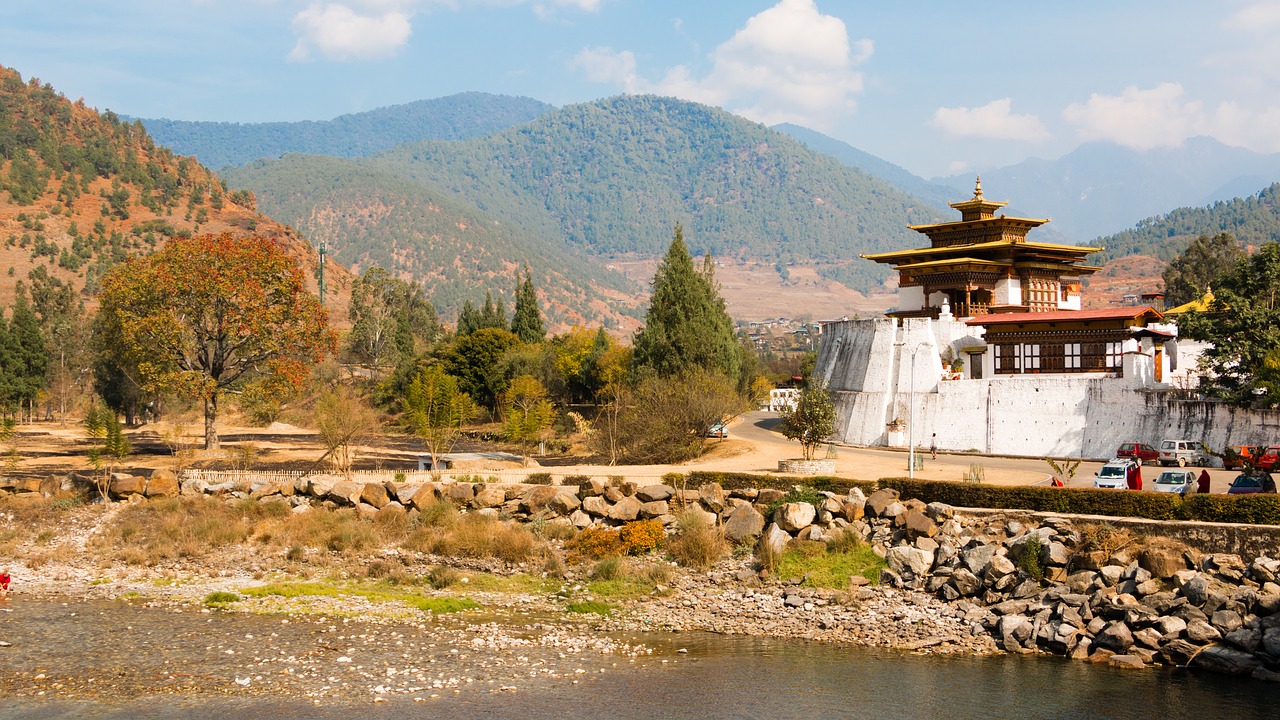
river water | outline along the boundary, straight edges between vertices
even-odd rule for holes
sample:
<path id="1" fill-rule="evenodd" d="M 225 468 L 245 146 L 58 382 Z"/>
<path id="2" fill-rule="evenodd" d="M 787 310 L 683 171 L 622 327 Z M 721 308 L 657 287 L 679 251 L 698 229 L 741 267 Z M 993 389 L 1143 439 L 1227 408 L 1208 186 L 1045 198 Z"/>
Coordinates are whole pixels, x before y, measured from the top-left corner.
<path id="1" fill-rule="evenodd" d="M 673 718 L 866 718 L 883 719 L 1041 718 L 1207 720 L 1280 717 L 1280 686 L 1199 672 L 1168 669 L 1121 671 L 1053 658 L 1008 656 L 977 658 L 923 656 L 815 643 L 702 634 L 654 634 L 628 639 L 653 651 L 640 654 L 565 651 L 565 645 L 519 645 L 517 632 L 489 650 L 471 652 L 493 629 L 454 626 L 368 624 L 361 621 L 185 611 L 120 603 L 22 599 L 0 608 L 0 650 L 0 718 L 353 718 L 575 718 L 592 719 Z M 454 690 L 391 693 L 376 704 L 360 677 L 372 683 L 407 662 L 431 668 L 426 677 L 467 676 Z"/>

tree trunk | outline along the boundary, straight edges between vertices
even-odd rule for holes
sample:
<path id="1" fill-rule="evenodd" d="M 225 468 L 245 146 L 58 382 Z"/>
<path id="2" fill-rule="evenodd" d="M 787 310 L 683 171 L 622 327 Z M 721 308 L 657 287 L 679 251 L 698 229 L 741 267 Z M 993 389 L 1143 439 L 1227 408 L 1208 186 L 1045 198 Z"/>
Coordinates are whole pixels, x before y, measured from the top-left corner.
<path id="1" fill-rule="evenodd" d="M 214 393 L 206 397 L 204 406 L 205 422 L 205 440 L 204 449 L 209 450 L 218 450 L 220 447 L 220 442 L 218 437 L 216 428 L 217 408 L 217 395 Z"/>

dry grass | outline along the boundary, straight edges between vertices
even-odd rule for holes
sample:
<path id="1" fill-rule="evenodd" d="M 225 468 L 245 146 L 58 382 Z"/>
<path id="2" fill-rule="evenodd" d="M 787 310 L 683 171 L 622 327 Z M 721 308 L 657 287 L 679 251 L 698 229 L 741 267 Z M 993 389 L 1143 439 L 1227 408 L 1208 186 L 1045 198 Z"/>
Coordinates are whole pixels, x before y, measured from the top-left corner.
<path id="1" fill-rule="evenodd" d="M 533 556 L 537 547 L 537 540 L 528 530 L 505 523 L 493 517 L 473 513 L 465 515 L 446 525 L 419 525 L 403 541 L 402 546 L 408 549 L 448 556 L 479 558 L 496 558 L 510 562 L 522 562 Z"/>
<path id="2" fill-rule="evenodd" d="M 666 547 L 672 558 L 682 566 L 702 570 L 707 569 L 730 553 L 731 547 L 720 528 L 706 521 L 701 515 L 693 513 L 683 513 L 678 516 L 678 529 L 675 536 L 667 540 Z"/>
<path id="3" fill-rule="evenodd" d="M 109 527 L 93 544 L 100 551 L 131 564 L 147 565 L 180 558 L 198 558 L 215 549 L 247 542 L 259 522 L 271 517 L 287 515 L 288 509 L 277 505 L 262 504 L 255 501 L 242 501 L 232 505 L 209 498 L 174 498 L 127 506 L 121 510 Z"/>

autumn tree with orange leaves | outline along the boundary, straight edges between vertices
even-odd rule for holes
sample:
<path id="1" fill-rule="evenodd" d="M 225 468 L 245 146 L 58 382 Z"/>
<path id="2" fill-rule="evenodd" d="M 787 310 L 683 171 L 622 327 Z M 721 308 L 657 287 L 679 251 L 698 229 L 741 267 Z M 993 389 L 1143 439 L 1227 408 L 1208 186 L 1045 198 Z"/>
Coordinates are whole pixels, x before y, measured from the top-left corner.
<path id="1" fill-rule="evenodd" d="M 265 382 L 279 388 L 300 387 L 310 368 L 337 346 L 319 301 L 306 290 L 301 269 L 277 244 L 263 237 L 239 238 L 224 234 L 172 239 L 159 252 L 118 265 L 104 280 L 100 301 L 105 323 L 112 330 L 109 351 L 138 370 L 144 384 L 152 391 L 165 390 L 204 401 L 205 449 L 219 449 L 216 425 L 219 396 L 234 391 L 251 381 Z"/>

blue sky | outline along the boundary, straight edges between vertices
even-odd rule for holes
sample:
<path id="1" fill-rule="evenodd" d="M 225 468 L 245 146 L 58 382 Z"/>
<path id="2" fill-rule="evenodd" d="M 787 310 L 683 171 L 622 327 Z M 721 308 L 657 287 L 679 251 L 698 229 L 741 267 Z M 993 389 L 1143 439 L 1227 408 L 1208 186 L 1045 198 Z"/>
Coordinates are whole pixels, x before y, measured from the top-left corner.
<path id="1" fill-rule="evenodd" d="M 632 91 L 667 94 L 716 105 L 767 125 L 787 120 L 819 130 L 926 177 L 1016 163 L 1028 157 L 1057 158 L 1087 140 L 1108 140 L 1136 148 L 1169 147 L 1197 134 L 1261 152 L 1280 152 L 1280 20 L 1280 1 L 984 2 L 857 2 L 846 0 L 6 0 L 0 4 L 0 62 L 95 107 L 137 117 L 250 122 L 319 119 L 469 90 L 526 95 L 560 106 Z"/>

